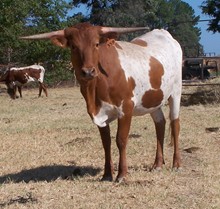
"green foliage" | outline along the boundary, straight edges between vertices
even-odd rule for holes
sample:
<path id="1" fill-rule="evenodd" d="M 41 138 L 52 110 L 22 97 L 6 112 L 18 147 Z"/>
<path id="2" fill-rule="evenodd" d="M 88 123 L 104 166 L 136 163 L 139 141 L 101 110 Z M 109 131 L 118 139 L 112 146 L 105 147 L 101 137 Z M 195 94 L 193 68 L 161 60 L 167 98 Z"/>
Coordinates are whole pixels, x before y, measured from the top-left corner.
<path id="1" fill-rule="evenodd" d="M 73 78 L 73 73 L 68 65 L 68 62 L 64 62 L 58 61 L 59 62 L 55 62 L 47 63 L 46 67 L 45 80 L 45 84 L 46 82 L 48 86 L 52 86 L 56 85 L 61 81 L 72 80 Z"/>
<path id="2" fill-rule="evenodd" d="M 56 30 L 66 27 L 68 20 L 68 10 L 72 8 L 71 4 L 63 0 L 42 0 L 38 1 L 32 0 L 1 0 L 0 7 L 0 30 L 1 34 L 0 39 L 0 64 L 7 64 L 14 63 L 18 66 L 31 65 L 29 64 L 40 63 L 47 66 L 50 63 L 54 63 L 66 60 L 70 61 L 70 52 L 67 50 L 63 50 L 54 46 L 48 41 L 27 41 L 19 40 L 18 37 L 24 35 L 28 35 Z M 66 77 L 59 73 L 65 73 L 60 65 L 59 67 L 54 68 L 55 72 L 50 74 L 56 75 L 56 79 L 62 79 Z M 47 68 L 47 72 L 49 72 L 53 69 Z"/>
<path id="3" fill-rule="evenodd" d="M 186 3 L 179 0 L 170 0 L 168 4 L 169 8 L 167 11 L 169 11 L 169 15 L 166 16 L 160 19 L 165 19 L 168 24 L 168 31 L 178 40 L 182 47 L 185 56 L 190 57 L 201 55 L 203 54 L 203 49 L 201 45 L 202 44 L 199 44 L 201 32 L 199 28 L 196 25 L 199 19 L 199 16 L 194 16 L 194 11 L 189 4 Z M 159 13 L 157 16 L 162 13 L 162 14 L 166 14 L 165 12 L 161 12 L 159 11 L 163 10 L 163 6 L 160 6 L 160 8 L 158 12 Z"/>
<path id="4" fill-rule="evenodd" d="M 16 63 L 16 65 L 21 66 L 37 63 L 42 63 L 47 70 L 46 77 L 49 83 L 55 82 L 59 79 L 68 79 L 70 76 L 67 65 L 70 61 L 70 54 L 69 50 L 64 50 L 51 44 L 50 41 L 25 41 L 17 39 L 19 36 L 28 35 L 62 29 L 80 22 L 89 21 L 94 24 L 99 25 L 124 27 L 141 26 L 147 26 L 151 28 L 167 28 L 171 33 L 181 44 L 184 50 L 186 56 L 196 56 L 198 52 L 198 48 L 202 53 L 202 47 L 199 43 L 200 35 L 200 30 L 195 26 L 199 18 L 194 15 L 194 11 L 188 4 L 178 0 L 87 0 L 38 0 L 1 0 L 0 7 L 0 64 L 5 64 Z M 68 12 L 71 8 L 76 8 L 82 4 L 84 4 L 90 12 L 87 16 L 81 13 L 70 16 Z M 130 34 L 119 37 L 125 40 L 130 40 L 143 32 Z"/>
<path id="5" fill-rule="evenodd" d="M 51 0 L 43 0 L 39 1 L 29 0 L 1 0 L 0 13 L 1 13 L 0 20 L 1 29 L 0 44 L 0 63 L 14 62 L 16 57 L 16 61 L 22 61 L 21 58 L 23 53 L 20 51 L 24 46 L 26 51 L 30 51 L 30 49 L 26 49 L 32 47 L 32 44 L 27 43 L 23 43 L 23 41 L 19 41 L 18 38 L 20 35 L 24 35 L 51 30 L 55 30 L 58 28 L 64 27 L 65 23 L 62 22 L 69 6 L 65 1 Z M 37 50 L 45 50 L 45 46 L 41 45 Z M 43 56 L 37 58 L 42 59 L 45 57 Z M 11 53 L 9 58 L 9 52 Z"/>
<path id="6" fill-rule="evenodd" d="M 201 6 L 202 10 L 203 13 L 212 17 L 214 18 L 210 21 L 209 25 L 208 30 L 209 31 L 213 31 L 214 33 L 219 32 L 220 34 L 220 23 L 219 25 L 220 17 L 220 2 L 215 0 L 207 0 L 203 2 Z"/>

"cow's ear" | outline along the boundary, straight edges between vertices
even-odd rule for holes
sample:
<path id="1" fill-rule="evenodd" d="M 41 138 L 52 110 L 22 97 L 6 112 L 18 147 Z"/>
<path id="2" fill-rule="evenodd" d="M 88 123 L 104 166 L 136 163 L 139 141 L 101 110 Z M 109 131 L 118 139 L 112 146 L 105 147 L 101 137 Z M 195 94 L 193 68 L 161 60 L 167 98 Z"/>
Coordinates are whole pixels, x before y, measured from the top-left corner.
<path id="1" fill-rule="evenodd" d="M 119 34 L 112 32 L 113 33 L 108 33 L 101 35 L 100 42 L 101 43 L 106 43 L 109 39 L 113 39 L 117 40 L 119 36 Z"/>
<path id="2" fill-rule="evenodd" d="M 51 38 L 51 40 L 53 44 L 58 46 L 64 48 L 68 47 L 67 43 L 67 39 L 64 37 L 58 37 L 60 36 Z"/>

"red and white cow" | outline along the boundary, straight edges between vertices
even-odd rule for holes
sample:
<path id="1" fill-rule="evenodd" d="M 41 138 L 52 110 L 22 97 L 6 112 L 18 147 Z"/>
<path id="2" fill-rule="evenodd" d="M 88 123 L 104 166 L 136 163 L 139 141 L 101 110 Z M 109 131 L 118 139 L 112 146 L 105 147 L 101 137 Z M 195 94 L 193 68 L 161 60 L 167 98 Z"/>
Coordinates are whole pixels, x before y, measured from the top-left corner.
<path id="1" fill-rule="evenodd" d="M 17 87 L 21 98 L 22 96 L 22 92 L 21 90 L 22 86 L 27 84 L 31 82 L 38 82 L 39 84 L 39 98 L 41 95 L 42 89 L 47 97 L 48 95 L 46 85 L 43 83 L 45 71 L 44 67 L 40 65 L 31 65 L 31 66 L 16 68 L 18 67 L 13 67 L 6 70 L 0 78 L 0 82 L 5 82 L 5 83 L 7 87 L 7 91 L 11 98 L 15 100 L 16 96 Z"/>
<path id="2" fill-rule="evenodd" d="M 111 140 L 109 123 L 117 118 L 118 125 L 116 141 L 119 151 L 119 166 L 116 181 L 121 182 L 126 178 L 127 170 L 126 149 L 132 116 L 139 116 L 148 113 L 150 114 L 155 124 L 157 140 L 157 150 L 153 169 L 160 169 L 164 163 L 163 149 L 165 128 L 165 119 L 161 108 L 168 99 L 170 109 L 171 131 L 174 143 L 173 168 L 177 169 L 180 168 L 181 162 L 178 141 L 180 128 L 179 117 L 180 103 L 182 83 L 181 75 L 182 63 L 182 51 L 178 42 L 165 30 L 154 30 L 136 38 L 132 42 L 117 41 L 107 38 L 120 33 L 125 33 L 145 29 L 147 28 L 115 28 L 109 27 L 93 26 L 87 23 L 82 23 L 62 30 L 30 36 L 22 37 L 20 39 L 51 39 L 53 43 L 62 47 L 69 47 L 71 50 L 71 59 L 82 94 L 85 99 L 88 113 L 95 124 L 98 126 L 102 141 L 105 153 L 105 163 L 104 174 L 102 180 L 113 180 L 113 164 L 111 154 Z"/>

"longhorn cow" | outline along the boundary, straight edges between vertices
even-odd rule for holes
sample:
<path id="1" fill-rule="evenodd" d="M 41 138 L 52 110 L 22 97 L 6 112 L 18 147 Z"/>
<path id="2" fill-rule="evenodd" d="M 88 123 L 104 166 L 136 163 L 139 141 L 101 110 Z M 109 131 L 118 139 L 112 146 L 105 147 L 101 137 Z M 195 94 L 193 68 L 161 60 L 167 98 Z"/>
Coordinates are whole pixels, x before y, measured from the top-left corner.
<path id="1" fill-rule="evenodd" d="M 126 180 L 127 168 L 126 149 L 132 116 L 140 116 L 149 113 L 154 121 L 156 131 L 157 147 L 155 160 L 152 169 L 160 169 L 164 163 L 163 147 L 164 143 L 165 123 L 165 118 L 161 108 L 168 100 L 170 109 L 171 133 L 174 143 L 173 168 L 177 169 L 181 167 L 181 162 L 178 142 L 180 127 L 179 116 L 182 81 L 181 77 L 182 59 L 182 51 L 178 42 L 165 30 L 160 30 L 156 29 L 136 38 L 130 42 L 120 41 L 116 41 L 111 38 L 118 34 L 142 30 L 146 30 L 148 28 L 115 28 L 109 27 L 93 26 L 88 23 L 81 23 L 71 27 L 57 31 L 29 36 L 21 37 L 21 39 L 51 39 L 54 44 L 63 47 L 69 47 L 71 50 L 71 59 L 80 88 L 82 94 L 86 102 L 88 113 L 93 121 L 98 127 L 100 133 L 105 154 L 105 161 L 104 172 L 102 180 L 113 180 L 113 164 L 111 154 L 111 140 L 109 123 L 117 118 L 118 124 L 116 141 L 119 152 L 119 157 L 118 174 L 115 180 L 119 182 Z"/>
<path id="2" fill-rule="evenodd" d="M 7 91 L 10 96 L 12 99 L 16 99 L 16 92 L 18 88 L 18 90 L 21 98 L 22 96 L 22 86 L 26 85 L 31 82 L 38 82 L 39 84 L 39 98 L 41 95 L 42 91 L 42 89 L 47 97 L 48 95 L 46 86 L 43 82 L 45 71 L 44 67 L 40 65 L 33 65 L 29 66 L 23 67 L 16 68 L 18 67 L 13 67 L 8 69 L 2 74 L 0 78 L 0 82 L 5 82 L 5 83 L 7 87 Z"/>

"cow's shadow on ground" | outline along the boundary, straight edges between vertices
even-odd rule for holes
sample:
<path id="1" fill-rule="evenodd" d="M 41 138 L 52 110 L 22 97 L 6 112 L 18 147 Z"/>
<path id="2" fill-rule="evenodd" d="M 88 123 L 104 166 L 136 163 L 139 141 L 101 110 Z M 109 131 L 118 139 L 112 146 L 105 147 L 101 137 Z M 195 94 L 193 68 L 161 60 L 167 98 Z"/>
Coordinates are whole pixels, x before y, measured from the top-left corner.
<path id="1" fill-rule="evenodd" d="M 31 181 L 35 182 L 44 181 L 51 182 L 57 180 L 55 179 L 71 180 L 88 175 L 92 176 L 96 176 L 101 170 L 101 168 L 95 168 L 91 166 L 86 166 L 82 167 L 78 166 L 71 166 L 57 165 L 54 165 L 50 166 L 43 166 L 31 169 L 25 170 L 19 171 L 21 172 L 11 174 L 7 174 L 3 176 L 0 176 L 0 184 L 5 183 L 12 182 L 17 183 L 21 182 L 25 182 L 27 183 Z"/>

